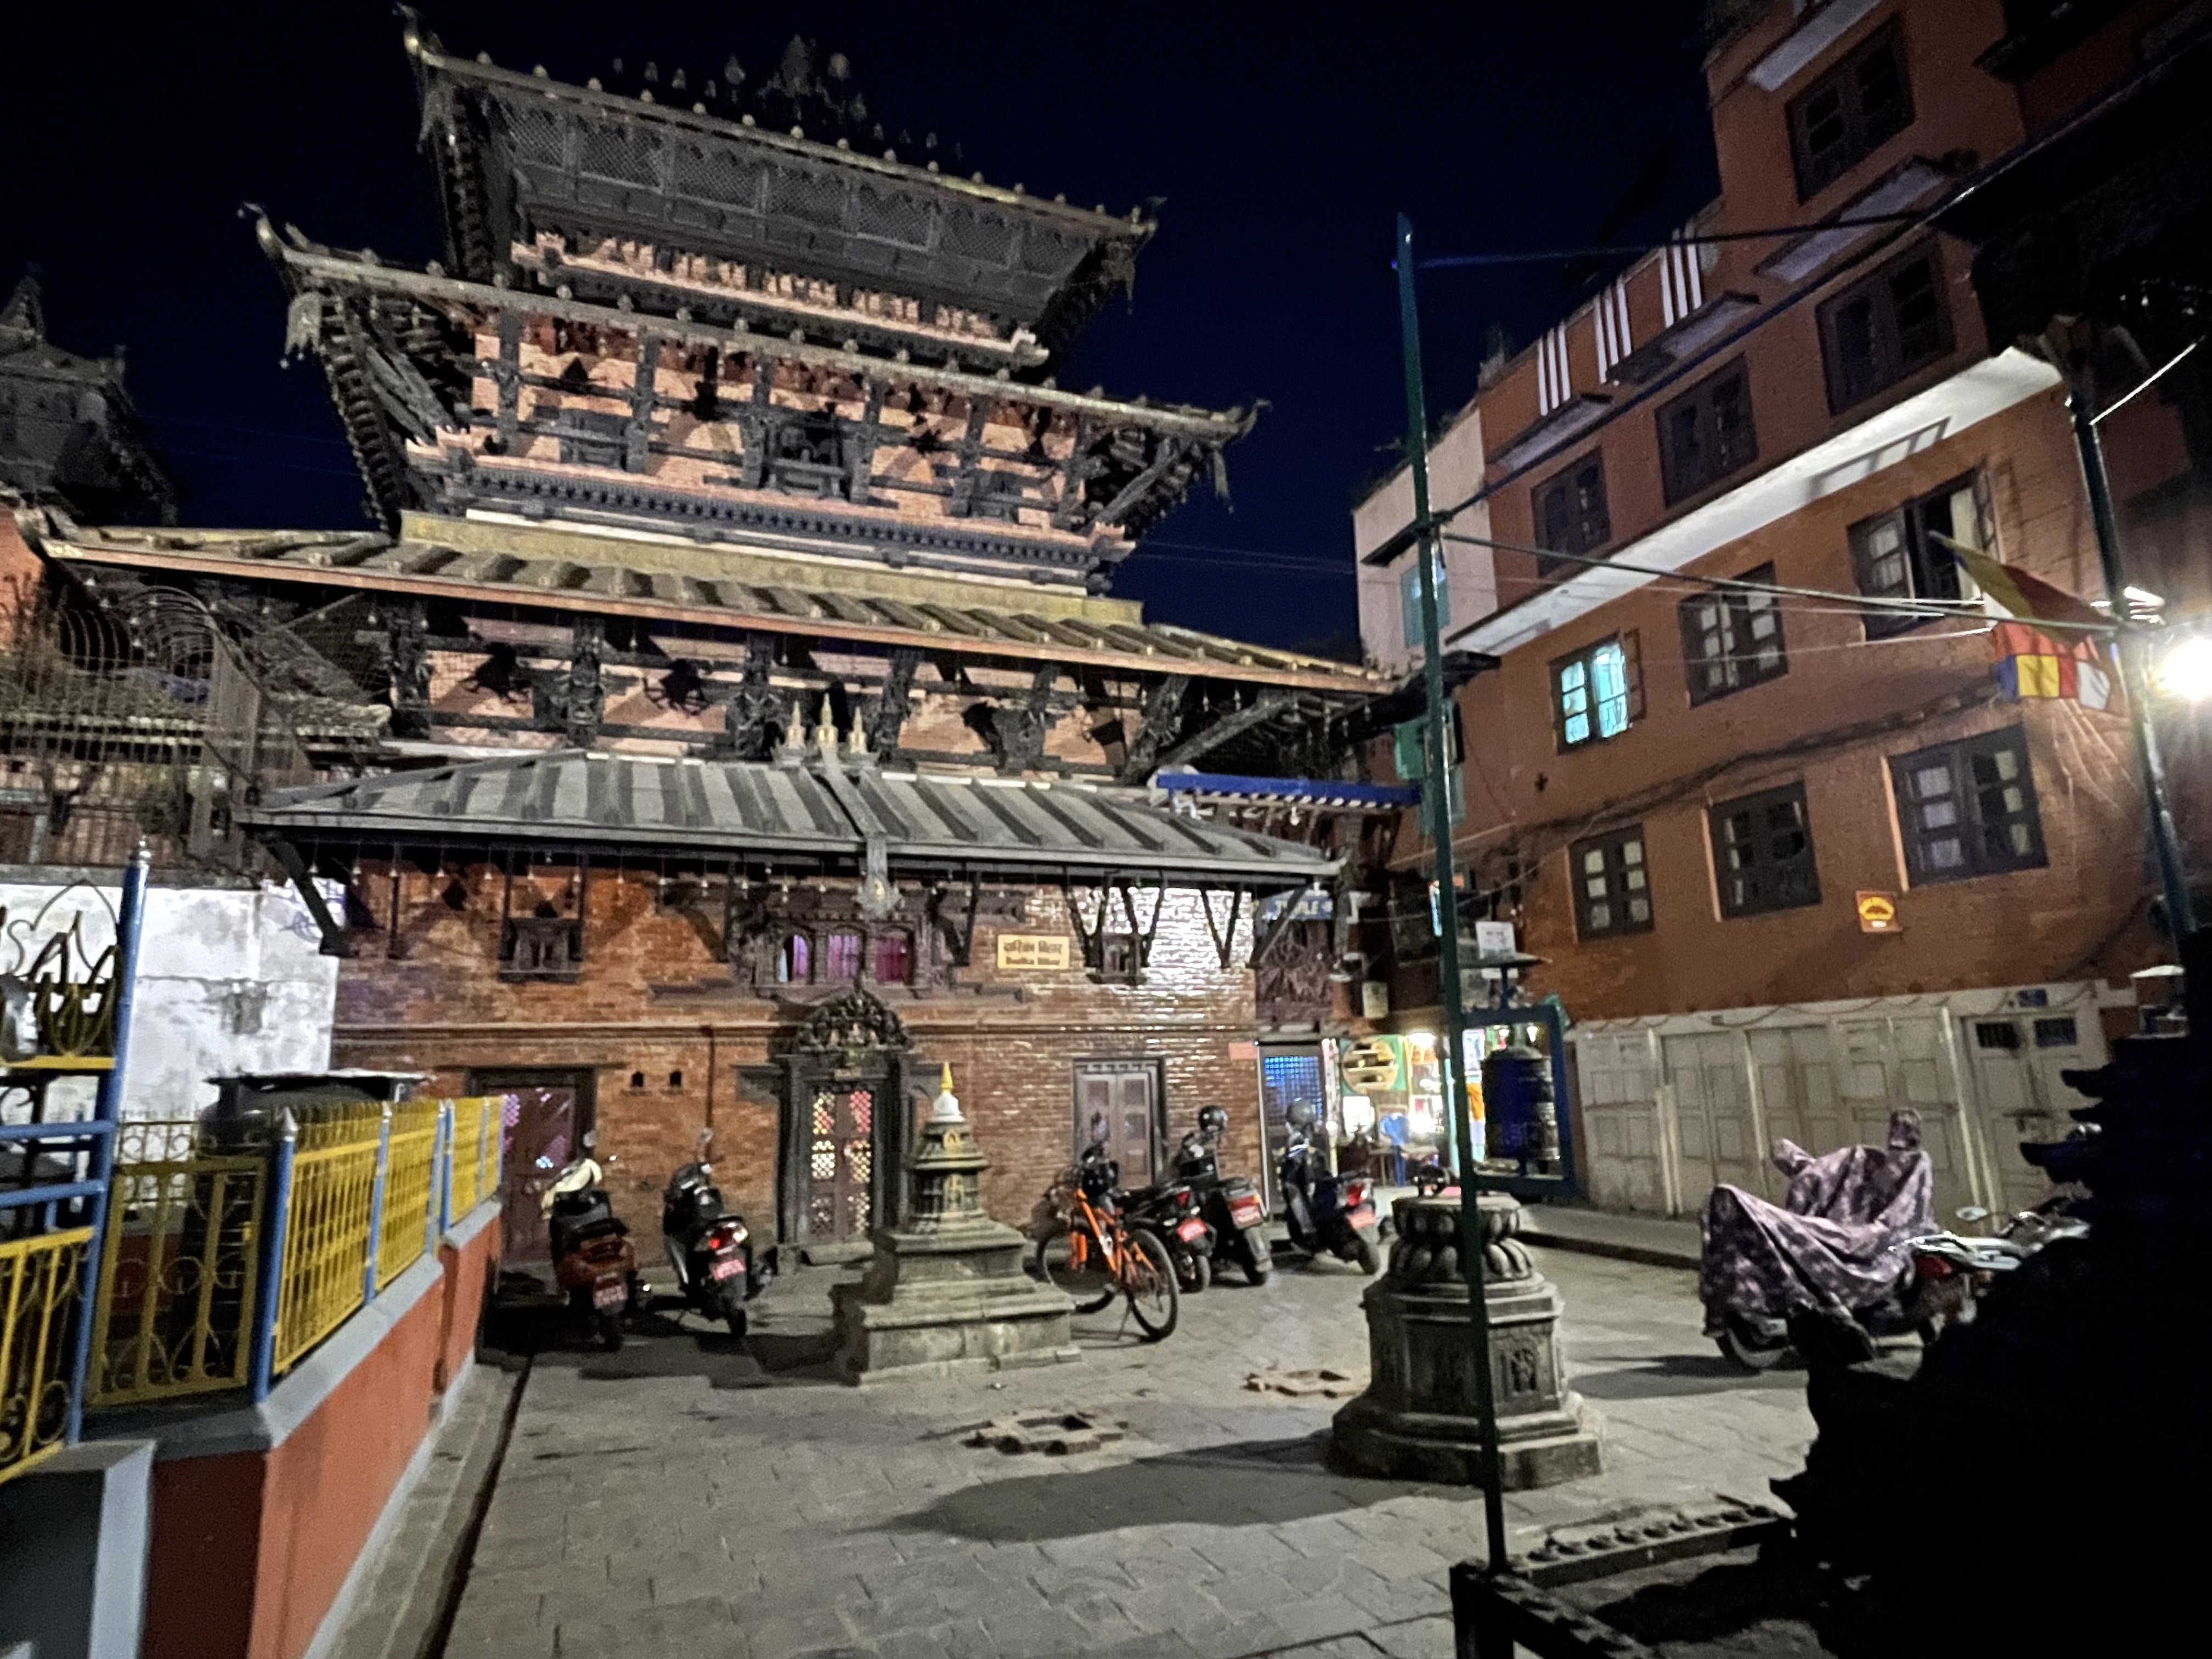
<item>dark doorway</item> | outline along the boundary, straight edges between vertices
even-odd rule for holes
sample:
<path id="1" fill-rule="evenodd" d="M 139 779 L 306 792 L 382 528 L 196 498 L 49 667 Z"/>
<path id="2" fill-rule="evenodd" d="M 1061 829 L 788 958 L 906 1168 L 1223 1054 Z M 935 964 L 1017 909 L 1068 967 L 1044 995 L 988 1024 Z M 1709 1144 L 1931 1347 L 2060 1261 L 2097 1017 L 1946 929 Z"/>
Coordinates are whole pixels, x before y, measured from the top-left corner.
<path id="1" fill-rule="evenodd" d="M 1078 1157 L 1094 1140 L 1103 1139 L 1120 1166 L 1121 1184 L 1127 1188 L 1152 1185 L 1163 1125 L 1160 1115 L 1163 1095 L 1159 1063 L 1151 1059 L 1122 1060 L 1080 1060 L 1073 1062 L 1073 1147 Z"/>
<path id="2" fill-rule="evenodd" d="M 468 1085 L 471 1094 L 507 1097 L 502 1113 L 502 1220 L 504 1266 L 525 1271 L 550 1270 L 546 1225 L 539 1212 L 539 1194 L 564 1165 L 579 1156 L 595 1122 L 595 1073 L 589 1071 L 520 1069 L 470 1073 Z"/>

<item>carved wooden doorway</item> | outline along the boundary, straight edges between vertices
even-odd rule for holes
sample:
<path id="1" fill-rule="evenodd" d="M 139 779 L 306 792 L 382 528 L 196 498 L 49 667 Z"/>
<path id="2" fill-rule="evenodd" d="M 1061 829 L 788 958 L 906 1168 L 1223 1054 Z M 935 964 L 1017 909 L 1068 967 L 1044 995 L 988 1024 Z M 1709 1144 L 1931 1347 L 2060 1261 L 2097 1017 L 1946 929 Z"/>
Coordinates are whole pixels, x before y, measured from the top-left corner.
<path id="1" fill-rule="evenodd" d="M 863 1240 L 872 1219 L 876 1106 L 881 1079 L 823 1079 L 809 1103 L 803 1203 L 805 1236 L 810 1241 L 842 1243 Z"/>
<path id="2" fill-rule="evenodd" d="M 865 1250 L 869 1229 L 894 1224 L 901 1204 L 902 1162 L 908 1149 L 912 1054 L 906 1033 L 895 1013 L 864 987 L 856 987 L 807 1013 L 784 1045 L 777 1223 L 782 1240 L 822 1255 Z"/>

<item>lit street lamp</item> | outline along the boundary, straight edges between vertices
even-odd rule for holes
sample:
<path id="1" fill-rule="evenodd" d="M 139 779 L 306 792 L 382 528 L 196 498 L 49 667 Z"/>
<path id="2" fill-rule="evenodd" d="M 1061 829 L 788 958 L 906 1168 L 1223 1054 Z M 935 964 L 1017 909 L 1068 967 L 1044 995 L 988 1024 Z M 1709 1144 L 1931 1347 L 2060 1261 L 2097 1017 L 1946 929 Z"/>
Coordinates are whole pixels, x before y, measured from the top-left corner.
<path id="1" fill-rule="evenodd" d="M 2212 697 L 2212 635 L 2193 632 L 2172 642 L 2160 655 L 2154 674 L 2157 688 L 2166 696 L 2191 702 L 2201 702 Z"/>

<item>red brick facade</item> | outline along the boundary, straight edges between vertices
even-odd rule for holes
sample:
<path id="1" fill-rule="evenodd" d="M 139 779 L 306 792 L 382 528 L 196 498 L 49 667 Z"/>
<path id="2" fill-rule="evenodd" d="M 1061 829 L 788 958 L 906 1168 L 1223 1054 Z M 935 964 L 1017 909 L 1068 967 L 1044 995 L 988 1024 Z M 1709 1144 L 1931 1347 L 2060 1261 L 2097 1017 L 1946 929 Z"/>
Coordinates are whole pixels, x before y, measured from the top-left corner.
<path id="1" fill-rule="evenodd" d="M 487 868 L 465 872 L 466 906 L 454 909 L 418 870 L 409 872 L 401 903 L 402 957 L 388 956 L 386 935 L 363 930 L 341 975 L 334 1054 L 338 1064 L 434 1072 L 433 1090 L 459 1091 L 471 1073 L 539 1067 L 592 1072 L 596 1080 L 598 1154 L 618 1158 L 611 1185 L 633 1225 L 657 1230 L 656 1194 L 711 1121 L 724 1188 L 757 1225 L 774 1215 L 779 1110 L 761 1069 L 829 987 L 817 986 L 781 1004 L 742 994 L 690 920 L 655 909 L 655 875 L 641 871 L 594 874 L 588 894 L 584 968 L 574 983 L 509 983 L 495 975 L 500 890 Z M 1204 1104 L 1224 1105 L 1232 1125 L 1224 1167 L 1254 1173 L 1259 1162 L 1258 1069 L 1248 1045 L 1255 1038 L 1249 923 L 1240 923 L 1225 970 L 1192 892 L 1169 894 L 1143 985 L 1097 983 L 1085 972 L 1060 890 L 1026 888 L 1019 923 L 977 923 L 971 969 L 957 969 L 953 991 L 923 994 L 899 987 L 872 987 L 901 1016 L 927 1077 L 945 1062 L 992 1167 L 983 1180 L 987 1205 L 999 1218 L 1019 1224 L 1073 1152 L 1073 1061 L 1093 1059 L 1151 1059 L 1164 1071 L 1164 1144 L 1170 1151 Z M 1066 972 L 999 972 L 995 938 L 1000 930 L 1068 937 L 1074 966 Z M 388 894 L 386 872 L 369 865 L 360 884 L 364 894 Z"/>
<path id="2" fill-rule="evenodd" d="M 2118 688 L 2108 709 L 2000 696 L 1978 618 L 1931 617 L 1902 632 L 1874 629 L 1850 600 L 1778 599 L 1787 671 L 1712 697 L 1697 698 L 1683 606 L 1707 591 L 1694 578 L 1747 578 L 1845 597 L 1863 592 L 1852 528 L 1960 480 L 1976 483 L 1987 550 L 2075 595 L 2105 597 L 2081 471 L 2057 374 L 1984 336 L 1968 244 L 1923 228 L 1880 233 L 1788 280 L 1768 266 L 1788 238 L 1723 240 L 1644 258 L 1622 277 L 1616 313 L 1586 307 L 1497 374 L 1459 420 L 1479 418 L 1492 459 L 1486 477 L 1497 594 L 1492 615 L 1455 614 L 1444 643 L 1498 652 L 1502 663 L 1462 690 L 1467 812 L 1455 838 L 1468 885 L 1547 963 L 1530 988 L 1559 992 L 1577 1018 L 1605 1018 L 2124 975 L 2159 954 L 2142 788 Z M 1768 6 L 1720 46 L 1706 64 L 1723 195 L 1692 222 L 1698 233 L 1808 223 L 1848 205 L 1916 159 L 1928 171 L 1924 195 L 2014 149 L 2043 118 L 1976 61 L 2006 30 L 1997 3 L 1893 3 L 1875 7 L 1811 57 L 1790 58 L 1791 41 L 1819 20 L 1788 5 Z M 2015 725 L 2023 727 L 2047 862 L 2039 868 L 1917 884 L 1910 873 L 1890 760 Z M 2207 596 L 2185 550 L 2199 522 L 2185 487 L 2195 462 L 2181 416 L 2163 395 L 2132 404 L 2104 433 L 2135 573 L 2185 616 Z M 1820 888 L 1818 904 L 1724 919 L 1709 808 L 1782 785 L 1802 785 Z M 1821 319 L 1856 283 L 1929 252 L 1941 347 L 1861 397 L 1840 393 Z M 1790 112 L 1826 75 L 1884 39 L 1894 39 L 1910 111 L 1899 129 L 1801 198 Z M 1585 552 L 1683 571 L 1619 594 L 1555 603 L 1585 567 L 1522 550 L 1545 540 L 1540 500 L 1553 480 L 1595 462 L 1601 466 L 1604 532 Z M 1670 502 L 1663 474 L 1668 406 L 1741 364 L 1745 374 L 1749 458 Z M 1640 828 L 1650 885 L 1650 931 L 1586 938 L 1574 911 L 1568 849 L 1585 837 Z M 1561 661 L 1615 637 L 1627 648 L 1631 716 L 1617 735 L 1569 744 L 1561 735 L 1554 676 Z M 1648 377 L 1607 368 L 1661 332 L 1662 302 L 1675 319 L 1705 305 L 1771 307 L 1737 342 L 1714 344 L 1647 398 Z M 2159 709 L 2185 827 L 2207 825 L 2203 740 L 2190 709 Z M 1612 408 L 1590 430 L 1528 460 L 1547 409 L 1590 392 Z M 1418 1024 L 1437 1001 L 1431 964 L 1397 969 L 1392 1002 Z M 1896 896 L 1902 932 L 1862 933 L 1854 904 L 1861 890 Z M 1427 843 L 1409 818 L 1391 862 L 1414 870 Z M 2137 31 L 2158 6 L 2130 11 Z"/>

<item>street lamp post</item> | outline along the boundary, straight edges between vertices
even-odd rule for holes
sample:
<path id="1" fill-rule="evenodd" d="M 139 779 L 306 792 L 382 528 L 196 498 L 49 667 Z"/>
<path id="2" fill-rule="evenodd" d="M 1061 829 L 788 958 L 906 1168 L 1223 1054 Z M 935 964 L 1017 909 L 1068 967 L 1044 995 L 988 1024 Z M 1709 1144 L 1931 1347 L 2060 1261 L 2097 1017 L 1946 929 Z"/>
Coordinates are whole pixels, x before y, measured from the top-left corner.
<path id="1" fill-rule="evenodd" d="M 2197 927 L 2178 832 L 2171 810 L 2163 761 L 2150 713 L 2151 678 L 2146 662 L 2148 643 L 2140 629 L 2127 625 L 2127 586 L 2109 482 L 2085 368 L 2069 374 L 2068 405 L 2087 489 L 2103 579 L 2114 621 L 2119 624 L 2114 642 L 2128 704 L 2132 739 L 2145 793 L 2152 838 L 2167 914 L 2169 933 L 2177 954 Z"/>
<path id="2" fill-rule="evenodd" d="M 1468 1290 L 1480 1425 L 1487 1562 L 1493 1571 L 1507 1563 L 1494 1382 L 1471 1117 L 1463 1072 L 1465 1019 L 1460 971 L 1460 947 L 1449 808 L 1448 722 L 1449 705 L 1443 672 L 1437 572 L 1438 542 L 1431 514 L 1427 465 L 1428 428 L 1419 345 L 1410 220 L 1401 214 L 1397 220 L 1396 266 L 1419 592 L 1425 692 L 1422 799 L 1434 854 L 1440 1000 L 1445 1032 L 1438 1069 L 1445 1109 L 1454 1123 L 1461 1194 L 1459 1259 Z"/>

